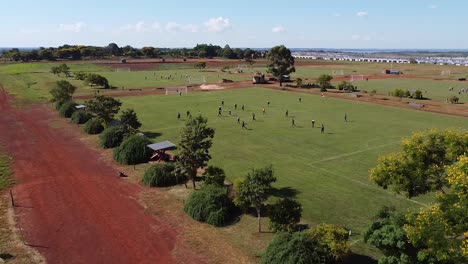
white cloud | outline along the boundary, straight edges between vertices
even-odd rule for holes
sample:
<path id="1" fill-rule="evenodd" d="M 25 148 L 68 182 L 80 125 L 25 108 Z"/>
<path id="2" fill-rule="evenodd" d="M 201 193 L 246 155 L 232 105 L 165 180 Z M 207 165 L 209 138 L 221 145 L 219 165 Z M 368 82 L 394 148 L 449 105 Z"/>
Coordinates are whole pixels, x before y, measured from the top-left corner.
<path id="1" fill-rule="evenodd" d="M 339 13 L 334 13 L 333 16 L 336 17 L 341 17 L 341 14 Z"/>
<path id="2" fill-rule="evenodd" d="M 434 5 L 429 5 L 428 8 L 431 9 L 436 9 L 440 6 L 436 5 L 432 4 Z"/>
<path id="3" fill-rule="evenodd" d="M 361 37 L 361 35 L 357 34 L 355 34 L 351 36 L 351 39 L 354 40 L 359 40 Z"/>
<path id="4" fill-rule="evenodd" d="M 360 17 L 363 17 L 368 16 L 368 12 L 366 11 L 359 11 L 361 12 L 357 12 L 356 15 Z"/>
<path id="5" fill-rule="evenodd" d="M 199 27 L 197 25 L 189 24 L 184 25 L 173 22 L 168 22 L 166 25 L 165 29 L 170 32 L 186 32 L 195 33 L 199 31 Z"/>
<path id="6" fill-rule="evenodd" d="M 78 33 L 82 31 L 85 26 L 85 24 L 81 22 L 76 22 L 78 23 L 70 24 L 60 24 L 59 27 L 59 31 L 66 32 L 71 32 Z"/>
<path id="7" fill-rule="evenodd" d="M 140 21 L 135 24 L 131 24 L 121 27 L 120 30 L 127 31 L 129 31 L 139 33 L 158 32 L 162 31 L 161 30 L 161 27 L 159 23 L 156 22 L 151 25 L 146 24 L 144 21 Z"/>
<path id="8" fill-rule="evenodd" d="M 274 27 L 272 30 L 272 32 L 277 33 L 282 33 L 286 32 L 286 29 L 282 26 L 276 26 L 278 27 Z"/>
<path id="9" fill-rule="evenodd" d="M 229 19 L 228 18 L 218 17 L 216 18 L 210 18 L 207 22 L 206 20 L 205 24 L 207 31 L 214 32 L 221 32 L 231 27 L 231 24 Z"/>

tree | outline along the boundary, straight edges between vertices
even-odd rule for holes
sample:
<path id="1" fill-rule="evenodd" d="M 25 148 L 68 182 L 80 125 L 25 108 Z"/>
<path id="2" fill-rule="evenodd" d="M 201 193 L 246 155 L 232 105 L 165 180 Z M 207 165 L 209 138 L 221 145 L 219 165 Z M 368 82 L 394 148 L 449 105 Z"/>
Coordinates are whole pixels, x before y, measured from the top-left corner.
<path id="1" fill-rule="evenodd" d="M 258 231 L 261 232 L 261 209 L 266 201 L 271 192 L 272 184 L 276 179 L 273 175 L 273 170 L 272 166 L 268 166 L 263 168 L 257 169 L 252 169 L 246 176 L 244 180 L 240 181 L 236 187 L 236 195 L 234 200 L 235 204 L 244 208 L 254 207 L 256 210 L 258 222 Z"/>
<path id="2" fill-rule="evenodd" d="M 297 78 L 296 81 L 296 85 L 299 89 L 302 85 L 303 81 L 301 78 Z"/>
<path id="3" fill-rule="evenodd" d="M 106 89 L 110 88 L 107 78 L 104 77 L 100 75 L 91 73 L 87 73 L 85 78 L 84 81 L 86 85 L 93 86 L 101 86 Z"/>
<path id="4" fill-rule="evenodd" d="M 319 76 L 317 80 L 318 83 L 322 89 L 328 89 L 334 87 L 331 85 L 331 81 L 333 78 L 333 76 L 327 74 L 323 74 Z"/>
<path id="5" fill-rule="evenodd" d="M 419 62 L 414 58 L 410 58 L 409 60 L 410 64 L 416 64 Z"/>
<path id="6" fill-rule="evenodd" d="M 320 224 L 313 229 L 308 231 L 312 237 L 318 240 L 323 247 L 327 248 L 330 255 L 334 262 L 338 262 L 343 260 L 350 252 L 350 248 L 349 237 L 348 231 L 341 227 L 336 225 L 330 224 Z"/>
<path id="7" fill-rule="evenodd" d="M 412 98 L 415 99 L 421 100 L 424 99 L 422 91 L 418 90 L 417 90 L 412 94 Z"/>
<path id="8" fill-rule="evenodd" d="M 58 104 L 56 105 L 61 105 L 65 102 L 72 100 L 72 97 L 76 89 L 75 85 L 74 87 L 70 82 L 63 80 L 59 80 L 61 81 L 57 81 L 55 86 L 51 89 L 50 93 L 52 96 L 51 102 L 54 102 Z"/>
<path id="9" fill-rule="evenodd" d="M 324 246 L 314 237 L 310 235 L 305 231 L 301 232 L 289 233 L 280 233 L 276 235 L 262 256 L 261 263 L 264 264 L 304 264 L 308 263 L 319 264 L 328 264 L 333 263 L 333 259 L 329 252 L 328 248 Z"/>
<path id="10" fill-rule="evenodd" d="M 102 124 L 102 120 L 98 118 L 91 118 L 85 123 L 84 130 L 87 134 L 95 135 L 96 134 L 100 134 L 104 129 L 103 125 Z"/>
<path id="11" fill-rule="evenodd" d="M 182 131 L 179 146 L 181 150 L 175 159 L 176 161 L 176 173 L 192 181 L 194 190 L 196 188 L 195 181 L 198 167 L 199 168 L 205 167 L 211 158 L 209 150 L 212 145 L 212 139 L 214 136 L 215 130 L 207 126 L 207 119 L 200 116 L 188 119 Z"/>
<path id="12" fill-rule="evenodd" d="M 295 72 L 294 62 L 294 58 L 291 54 L 291 51 L 283 45 L 279 46 L 274 46 L 268 53 L 267 59 L 270 61 L 267 71 L 268 73 L 272 74 L 280 80 L 280 86 L 283 80 L 283 76 Z"/>
<path id="13" fill-rule="evenodd" d="M 111 121 L 115 115 L 119 112 L 122 103 L 120 101 L 108 96 L 100 95 L 96 95 L 93 99 L 85 102 L 88 110 L 90 112 L 94 115 L 102 119 L 107 123 Z"/>
<path id="14" fill-rule="evenodd" d="M 140 163 L 146 162 L 150 159 L 151 153 L 150 149 L 146 146 L 152 143 L 149 139 L 144 136 L 139 135 L 135 134 L 127 138 L 122 142 L 120 146 L 114 149 L 113 156 L 115 161 L 122 164 L 130 165 L 134 165 Z"/>
<path id="15" fill-rule="evenodd" d="M 79 111 L 75 111 L 71 116 L 71 120 L 70 121 L 75 124 L 83 124 L 87 122 L 91 117 L 91 116 L 87 111 L 81 110 L 77 110 Z"/>
<path id="16" fill-rule="evenodd" d="M 82 81 L 86 80 L 88 74 L 80 71 L 81 72 L 78 72 L 74 73 L 74 75 L 76 80 L 80 80 Z"/>
<path id="17" fill-rule="evenodd" d="M 153 165 L 146 170 L 142 179 L 142 182 L 146 185 L 152 187 L 166 187 L 175 185 L 182 181 L 175 176 L 174 172 L 175 166 L 171 163 L 164 163 L 162 164 L 157 164 Z"/>
<path id="18" fill-rule="evenodd" d="M 353 85 L 352 84 L 352 83 L 344 81 L 342 81 L 342 82 L 338 84 L 338 89 L 341 90 L 352 92 L 356 91 L 358 89 Z"/>
<path id="19" fill-rule="evenodd" d="M 102 147 L 106 149 L 107 148 L 111 148 L 118 147 L 126 137 L 135 134 L 135 131 L 128 126 L 124 125 L 118 125 L 114 126 L 111 126 L 106 128 L 99 137 L 99 142 L 101 146 Z"/>
<path id="20" fill-rule="evenodd" d="M 133 129 L 137 129 L 141 127 L 142 124 L 140 123 L 136 114 L 134 110 L 132 109 L 127 109 L 122 112 L 120 116 L 120 120 L 121 124 L 127 125 L 133 128 Z"/>
<path id="21" fill-rule="evenodd" d="M 446 167 L 446 173 L 447 187 L 451 191 L 447 193 L 439 193 L 436 197 L 436 204 L 428 208 L 421 208 L 419 212 L 407 215 L 408 223 L 405 224 L 404 229 L 407 233 L 409 241 L 419 249 L 417 256 L 419 261 L 426 263 L 468 263 L 468 175 L 468 157 L 466 154 L 459 157 L 457 162 Z"/>
<path id="22" fill-rule="evenodd" d="M 409 198 L 432 191 L 438 191 L 445 192 L 443 188 L 446 184 L 445 171 L 445 166 L 451 164 L 468 149 L 468 133 L 456 131 L 444 131 L 433 130 L 426 132 L 414 133 L 411 137 L 402 141 L 402 151 L 384 156 L 379 157 L 377 166 L 370 170 L 370 180 L 385 189 L 392 185 L 394 191 L 398 193 L 405 192 Z"/>
<path id="23" fill-rule="evenodd" d="M 59 114 L 61 117 L 70 118 L 72 115 L 76 110 L 75 106 L 78 104 L 73 101 L 67 101 L 62 104 L 59 109 Z"/>
<path id="24" fill-rule="evenodd" d="M 150 58 L 154 56 L 154 54 L 155 48 L 153 47 L 143 47 L 141 50 L 142 54 L 146 57 Z"/>
<path id="25" fill-rule="evenodd" d="M 284 231 L 293 232 L 297 224 L 300 221 L 302 212 L 302 207 L 300 203 L 292 199 L 286 198 L 285 199 L 281 199 L 274 204 L 270 206 L 269 211 L 270 224 L 270 228 L 276 231 Z"/>
<path id="26" fill-rule="evenodd" d="M 449 102 L 453 104 L 458 104 L 459 100 L 460 99 L 456 96 L 454 95 L 449 98 Z"/>
<path id="27" fill-rule="evenodd" d="M 221 168 L 213 166 L 208 166 L 205 171 L 203 175 L 203 179 L 205 184 L 210 185 L 208 184 L 215 185 L 222 187 L 224 186 L 224 181 L 226 176 L 224 170 Z"/>
<path id="28" fill-rule="evenodd" d="M 377 214 L 373 222 L 364 233 L 364 241 L 369 244 L 378 248 L 385 255 L 379 259 L 379 263 L 385 263 L 404 264 L 417 263 L 416 249 L 407 238 L 407 234 L 403 227 L 407 222 L 404 214 L 398 213 L 394 207 L 388 207 L 384 206 Z"/>
<path id="29" fill-rule="evenodd" d="M 206 62 L 196 62 L 194 65 L 195 68 L 200 70 L 200 71 L 205 68 L 206 68 L 206 64 L 207 66 Z"/>
<path id="30" fill-rule="evenodd" d="M 218 226 L 225 226 L 231 216 L 232 206 L 231 202 L 228 197 L 224 188 L 214 185 L 204 185 L 199 191 L 193 192 L 191 194 L 187 200 L 184 207 L 184 211 L 194 219 L 201 222 L 205 222 L 211 225 Z"/>
<path id="31" fill-rule="evenodd" d="M 106 48 L 112 56 L 119 56 L 120 54 L 120 49 L 118 45 L 114 43 L 110 43 Z"/>
<path id="32" fill-rule="evenodd" d="M 407 90 L 405 90 L 397 88 L 395 89 L 391 92 L 392 96 L 403 98 L 404 97 L 408 97 L 410 96 L 410 92 Z"/>

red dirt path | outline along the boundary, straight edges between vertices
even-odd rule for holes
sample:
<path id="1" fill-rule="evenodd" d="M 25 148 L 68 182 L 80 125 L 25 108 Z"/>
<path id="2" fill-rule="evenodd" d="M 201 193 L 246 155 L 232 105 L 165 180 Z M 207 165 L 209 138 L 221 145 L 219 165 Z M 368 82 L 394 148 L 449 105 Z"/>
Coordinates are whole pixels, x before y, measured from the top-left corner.
<path id="1" fill-rule="evenodd" d="M 79 134 L 72 126 L 61 120 L 44 104 L 35 104 L 18 109 L 11 106 L 11 101 L 0 87 L 0 142 L 14 158 L 14 176 L 17 182 L 13 189 L 16 205 L 15 210 L 17 221 L 26 242 L 44 255 L 48 263 L 172 263 L 177 262 L 171 254 L 176 244 L 177 232 L 167 224 L 156 218 L 146 215 L 143 208 L 136 201 L 142 188 L 117 177 L 117 171 L 100 159 L 99 153 L 86 147 L 78 138 Z M 51 123 L 60 127 L 52 128 Z"/>

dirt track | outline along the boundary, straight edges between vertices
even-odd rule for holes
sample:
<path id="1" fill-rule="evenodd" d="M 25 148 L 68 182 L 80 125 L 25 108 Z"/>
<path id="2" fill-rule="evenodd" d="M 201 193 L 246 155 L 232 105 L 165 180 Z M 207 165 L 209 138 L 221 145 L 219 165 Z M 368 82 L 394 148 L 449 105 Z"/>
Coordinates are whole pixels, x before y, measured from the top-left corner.
<path id="1" fill-rule="evenodd" d="M 144 210 L 136 201 L 142 188 L 117 177 L 117 173 L 112 167 L 101 160 L 99 153 L 88 148 L 78 139 L 79 133 L 44 104 L 36 104 L 19 109 L 11 106 L 11 101 L 0 87 L 0 142 L 14 158 L 14 176 L 17 182 L 13 189 L 16 205 L 15 210 L 17 221 L 26 242 L 43 254 L 49 263 L 172 263 L 176 262 L 171 253 L 176 245 L 177 232 L 167 224 L 156 218 L 146 215 Z"/>

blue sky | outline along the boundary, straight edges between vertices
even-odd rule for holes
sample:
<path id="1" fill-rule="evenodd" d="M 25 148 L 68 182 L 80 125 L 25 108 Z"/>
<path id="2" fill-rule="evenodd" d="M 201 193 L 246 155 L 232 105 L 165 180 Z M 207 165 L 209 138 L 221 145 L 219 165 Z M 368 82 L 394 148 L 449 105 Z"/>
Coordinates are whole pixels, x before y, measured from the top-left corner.
<path id="1" fill-rule="evenodd" d="M 0 47 L 17 47 L 56 46 L 64 44 L 106 45 L 112 41 L 121 46 L 128 44 L 137 47 L 149 46 L 166 47 L 192 47 L 199 43 L 210 43 L 223 46 L 228 43 L 231 47 L 271 47 L 280 43 L 289 47 L 320 48 L 450 48 L 460 49 L 468 48 L 468 34 L 465 33 L 468 25 L 468 17 L 464 14 L 468 8 L 468 1 L 460 0 L 433 1 L 417 0 L 369 0 L 365 1 L 341 0 L 316 1 L 312 0 L 271 1 L 258 0 L 254 1 L 238 0 L 234 1 L 190 0 L 135 0 L 131 1 L 87 0 L 74 1 L 38 0 L 2 1 L 0 8 Z"/>

